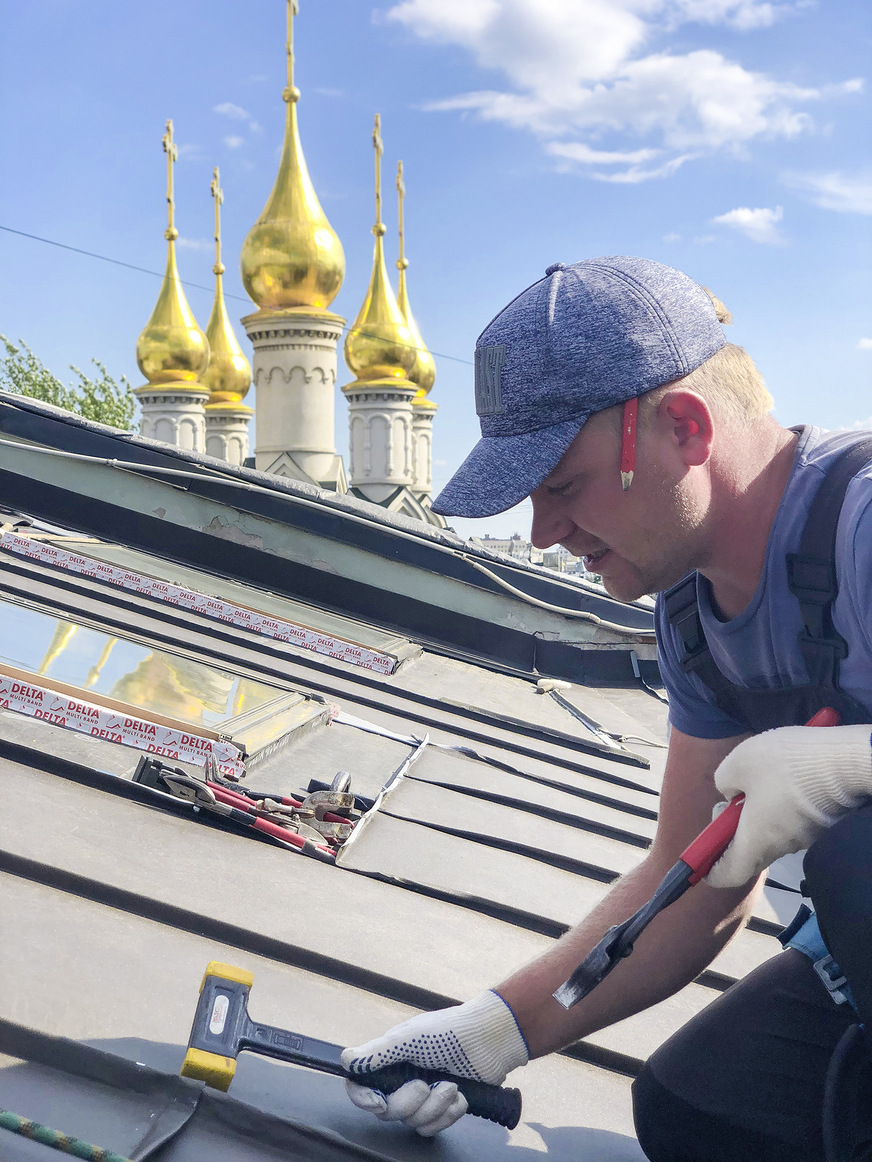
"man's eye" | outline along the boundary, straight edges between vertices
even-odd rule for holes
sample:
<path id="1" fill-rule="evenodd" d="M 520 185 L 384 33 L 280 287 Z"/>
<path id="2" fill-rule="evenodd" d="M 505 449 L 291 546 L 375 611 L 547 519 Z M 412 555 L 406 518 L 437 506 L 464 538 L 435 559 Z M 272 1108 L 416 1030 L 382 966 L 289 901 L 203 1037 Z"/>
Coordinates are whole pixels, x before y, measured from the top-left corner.
<path id="1" fill-rule="evenodd" d="M 577 482 L 577 478 L 573 478 L 558 486 L 553 486 L 548 488 L 548 492 L 550 496 L 558 497 L 566 495 Z"/>

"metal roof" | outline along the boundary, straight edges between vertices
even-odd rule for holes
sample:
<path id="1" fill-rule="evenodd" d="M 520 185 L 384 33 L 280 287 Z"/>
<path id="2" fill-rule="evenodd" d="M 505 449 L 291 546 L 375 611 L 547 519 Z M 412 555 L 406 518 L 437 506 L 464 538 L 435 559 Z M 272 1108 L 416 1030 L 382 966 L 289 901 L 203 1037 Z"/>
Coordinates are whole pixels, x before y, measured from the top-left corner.
<path id="1" fill-rule="evenodd" d="M 770 892 L 752 923 L 697 981 L 669 1000 L 510 1077 L 523 1090 L 524 1120 L 513 1132 L 467 1117 L 434 1144 L 363 1114 L 348 1103 L 338 1079 L 244 1053 L 227 1096 L 178 1076 L 203 970 L 210 959 L 237 964 L 255 974 L 252 1017 L 339 1044 L 358 1044 L 418 1010 L 464 1000 L 536 955 L 602 898 L 611 882 L 642 859 L 654 832 L 666 737 L 666 712 L 652 661 L 639 673 L 651 611 L 620 604 L 499 559 L 488 564 L 551 605 L 575 603 L 628 630 L 597 641 L 570 618 L 539 608 L 473 570 L 449 535 L 279 481 L 257 486 L 268 496 L 306 500 L 308 550 L 322 549 L 321 565 L 283 575 L 277 563 L 301 559 L 297 518 L 290 509 L 269 512 L 273 566 L 254 582 L 263 549 L 246 558 L 228 549 L 224 486 L 198 497 L 198 552 L 187 552 L 170 523 L 165 551 L 151 503 L 192 489 L 130 473 L 90 462 L 53 460 L 23 444 L 0 444 L 0 476 L 12 509 L 60 528 L 16 526 L 25 536 L 280 618 L 390 655 L 392 672 L 380 673 L 55 564 L 0 550 L 0 600 L 171 655 L 181 666 L 196 661 L 324 709 L 288 720 L 278 742 L 253 753 L 249 781 L 289 794 L 348 770 L 356 793 L 377 800 L 331 867 L 220 825 L 131 781 L 139 750 L 0 707 L 0 979 L 0 1106 L 136 1159 L 385 1158 L 525 1158 L 638 1160 L 628 1100 L 631 1075 L 651 1050 L 730 982 L 776 951 L 778 892 Z M 213 464 L 4 397 L 0 402 L 0 432 L 74 451 L 124 439 L 126 458 L 216 473 Z M 515 633 L 505 654 L 484 640 L 465 645 L 448 624 L 476 602 L 477 633 Z M 353 596 L 363 559 L 386 595 L 379 617 Z M 46 1148 L 0 1131 L 0 1155 L 11 1160 L 50 1157 Z M 580 656 L 572 688 L 541 692 L 540 677 Z M 336 515 L 363 520 L 373 535 L 341 542 Z M 565 653 L 526 648 L 542 631 Z M 420 632 L 423 608 L 437 611 L 441 625 Z M 30 465 L 37 476 L 31 505 L 23 482 Z M 320 568 L 324 601 L 310 581 Z"/>

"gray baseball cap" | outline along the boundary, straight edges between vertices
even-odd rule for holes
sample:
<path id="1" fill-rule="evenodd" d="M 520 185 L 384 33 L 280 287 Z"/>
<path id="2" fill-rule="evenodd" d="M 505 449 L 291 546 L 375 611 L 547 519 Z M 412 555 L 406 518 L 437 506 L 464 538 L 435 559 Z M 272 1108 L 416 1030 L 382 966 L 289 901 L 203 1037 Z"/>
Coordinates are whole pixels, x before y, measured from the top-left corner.
<path id="1" fill-rule="evenodd" d="M 431 506 L 437 514 L 482 518 L 507 510 L 529 495 L 554 469 L 590 415 L 689 374 L 727 343 L 710 297 L 702 287 L 680 271 L 648 259 L 612 256 L 550 266 L 544 277 L 522 292 L 493 319 L 477 340 L 475 355 L 475 400 L 483 436 Z"/>

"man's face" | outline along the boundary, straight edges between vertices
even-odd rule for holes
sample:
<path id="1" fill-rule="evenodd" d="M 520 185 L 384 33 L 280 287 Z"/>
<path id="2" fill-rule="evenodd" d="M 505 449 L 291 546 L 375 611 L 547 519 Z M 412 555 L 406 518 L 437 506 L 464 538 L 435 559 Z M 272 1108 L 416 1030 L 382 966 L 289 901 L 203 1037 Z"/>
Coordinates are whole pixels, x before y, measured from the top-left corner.
<path id="1" fill-rule="evenodd" d="M 596 413 L 588 420 L 555 469 L 530 495 L 533 504 L 532 543 L 540 549 L 559 543 L 575 556 L 583 557 L 587 570 L 601 575 L 606 590 L 617 599 L 630 600 L 666 589 L 692 568 L 699 567 L 704 535 L 705 505 L 692 487 L 685 470 L 655 423 L 638 432 L 636 470 L 630 491 L 623 492 L 620 473 L 621 408 Z"/>

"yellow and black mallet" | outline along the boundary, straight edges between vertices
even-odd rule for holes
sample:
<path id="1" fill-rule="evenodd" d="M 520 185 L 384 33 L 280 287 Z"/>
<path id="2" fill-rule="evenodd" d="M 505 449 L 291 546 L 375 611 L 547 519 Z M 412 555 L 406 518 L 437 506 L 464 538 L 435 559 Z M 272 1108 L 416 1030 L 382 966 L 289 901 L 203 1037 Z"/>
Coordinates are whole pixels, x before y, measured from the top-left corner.
<path id="1" fill-rule="evenodd" d="M 252 1021 L 249 1017 L 246 1004 L 255 977 L 246 970 L 214 961 L 206 967 L 187 1051 L 181 1073 L 224 1091 L 228 1090 L 235 1072 L 237 1055 L 244 1050 L 351 1079 L 358 1084 L 391 1093 L 408 1081 L 419 1078 L 430 1084 L 443 1080 L 455 1082 L 468 1102 L 468 1112 L 511 1129 L 520 1121 L 521 1095 L 517 1089 L 491 1085 L 435 1070 L 420 1069 L 405 1061 L 379 1070 L 350 1076 L 341 1064 L 341 1046 Z"/>

